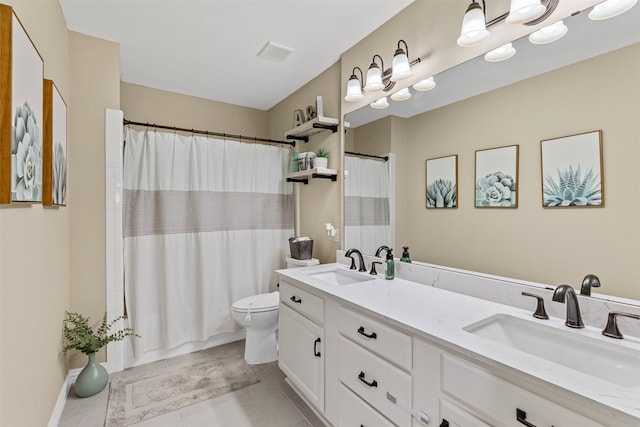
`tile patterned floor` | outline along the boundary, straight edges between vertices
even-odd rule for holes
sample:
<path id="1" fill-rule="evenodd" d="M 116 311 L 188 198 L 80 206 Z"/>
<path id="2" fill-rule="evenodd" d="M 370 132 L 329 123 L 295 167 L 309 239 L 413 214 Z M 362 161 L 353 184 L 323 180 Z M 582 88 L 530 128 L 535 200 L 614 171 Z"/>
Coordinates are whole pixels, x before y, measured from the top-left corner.
<path id="1" fill-rule="evenodd" d="M 131 427 L 308 427 L 324 427 L 323 423 L 286 382 L 284 374 L 278 369 L 277 362 L 259 365 L 251 365 L 261 381 L 257 384 L 150 419 L 132 425 Z M 108 387 L 97 395 L 84 399 L 77 398 L 72 386 L 58 427 L 103 427 L 105 419 L 108 397 Z M 213 354 L 221 348 L 213 348 L 128 369 L 111 375 L 112 381 L 148 370 L 153 370 L 164 367 L 178 365 Z M 225 346 L 235 346 L 243 352 L 245 341 L 239 341 Z"/>

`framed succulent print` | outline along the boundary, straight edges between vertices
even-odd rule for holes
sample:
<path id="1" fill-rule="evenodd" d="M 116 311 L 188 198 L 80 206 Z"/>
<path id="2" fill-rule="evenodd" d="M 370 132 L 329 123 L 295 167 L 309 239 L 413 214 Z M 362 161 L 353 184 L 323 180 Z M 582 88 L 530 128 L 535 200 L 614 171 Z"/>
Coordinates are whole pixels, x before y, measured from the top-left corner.
<path id="1" fill-rule="evenodd" d="M 52 80 L 45 79 L 43 87 L 44 95 L 44 121 L 43 144 L 43 206 L 62 206 L 66 205 L 67 137 L 67 107 L 57 88 Z"/>
<path id="2" fill-rule="evenodd" d="M 602 130 L 589 132 L 541 141 L 542 197 L 543 208 L 561 207 L 604 207 L 604 190 L 602 144 Z"/>
<path id="3" fill-rule="evenodd" d="M 458 193 L 457 184 L 457 171 L 458 155 L 453 155 L 444 157 L 426 160 L 426 208 L 457 208 Z"/>
<path id="4" fill-rule="evenodd" d="M 0 163 L 0 203 L 25 202 L 42 202 L 42 177 L 43 173 L 42 150 L 43 88 L 43 61 L 11 7 L 0 4 L 0 88 Z"/>
<path id="5" fill-rule="evenodd" d="M 517 208 L 518 202 L 518 167 L 519 145 L 509 146 L 476 151 L 475 164 L 475 207 L 482 208 L 486 207 L 505 208 Z"/>

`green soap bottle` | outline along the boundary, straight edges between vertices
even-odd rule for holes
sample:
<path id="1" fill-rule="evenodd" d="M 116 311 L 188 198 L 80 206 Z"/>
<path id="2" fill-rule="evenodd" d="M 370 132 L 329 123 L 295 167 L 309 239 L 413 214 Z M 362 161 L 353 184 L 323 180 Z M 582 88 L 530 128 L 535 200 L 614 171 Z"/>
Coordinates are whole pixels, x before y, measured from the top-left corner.
<path id="1" fill-rule="evenodd" d="M 388 281 L 394 279 L 394 271 L 395 267 L 392 249 L 387 249 L 386 262 L 385 277 Z"/>
<path id="2" fill-rule="evenodd" d="M 299 171 L 298 158 L 298 152 L 293 152 L 291 156 L 291 172 L 297 172 Z"/>
<path id="3" fill-rule="evenodd" d="M 403 248 L 403 253 L 401 258 L 400 259 L 401 262 L 404 262 L 411 263 L 411 259 L 408 251 L 409 247 L 405 246 Z"/>

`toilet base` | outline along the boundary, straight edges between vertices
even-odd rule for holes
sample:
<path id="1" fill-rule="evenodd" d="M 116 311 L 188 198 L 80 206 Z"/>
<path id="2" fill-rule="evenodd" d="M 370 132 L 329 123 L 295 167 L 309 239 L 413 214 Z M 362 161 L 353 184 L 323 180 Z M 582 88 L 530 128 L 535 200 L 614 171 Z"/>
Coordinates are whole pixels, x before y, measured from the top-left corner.
<path id="1" fill-rule="evenodd" d="M 248 327 L 246 336 L 244 358 L 248 364 L 259 364 L 272 362 L 278 360 L 278 347 L 275 330 L 269 330 L 249 328 Z"/>

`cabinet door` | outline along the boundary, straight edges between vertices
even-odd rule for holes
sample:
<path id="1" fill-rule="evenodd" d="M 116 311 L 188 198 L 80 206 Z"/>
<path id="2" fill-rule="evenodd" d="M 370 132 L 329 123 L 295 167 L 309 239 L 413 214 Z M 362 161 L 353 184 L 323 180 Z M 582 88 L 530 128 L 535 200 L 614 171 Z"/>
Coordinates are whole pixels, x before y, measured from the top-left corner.
<path id="1" fill-rule="evenodd" d="M 279 366 L 293 384 L 320 412 L 324 412 L 324 329 L 312 322 L 285 305 L 281 303 L 279 317 Z"/>

